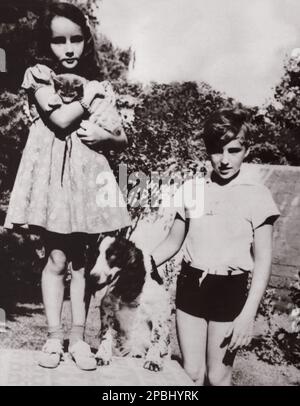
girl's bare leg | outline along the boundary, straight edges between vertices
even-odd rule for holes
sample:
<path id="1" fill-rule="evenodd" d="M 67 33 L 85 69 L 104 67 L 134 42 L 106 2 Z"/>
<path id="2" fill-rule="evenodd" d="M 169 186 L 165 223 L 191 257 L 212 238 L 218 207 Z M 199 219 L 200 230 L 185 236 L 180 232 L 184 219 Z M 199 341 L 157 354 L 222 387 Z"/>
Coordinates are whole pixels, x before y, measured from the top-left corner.
<path id="1" fill-rule="evenodd" d="M 49 256 L 48 261 L 42 273 L 42 291 L 43 299 L 45 310 L 48 326 L 50 329 L 53 328 L 60 327 L 61 323 L 61 315 L 63 302 L 64 292 L 64 275 L 66 263 L 66 256 L 62 250 L 55 249 L 50 252 Z"/>
<path id="2" fill-rule="evenodd" d="M 225 365 L 223 361 L 227 350 L 228 344 L 224 345 L 224 338 L 227 331 L 231 323 L 232 322 L 214 322 L 210 321 L 208 325 L 208 334 L 207 355 L 208 377 L 209 382 L 213 386 L 231 386 L 232 369 L 232 365 Z"/>
<path id="3" fill-rule="evenodd" d="M 70 347 L 79 340 L 84 340 L 84 333 L 86 318 L 86 308 L 85 297 L 86 299 L 85 290 L 86 285 L 85 272 L 85 246 L 84 241 L 77 240 L 72 251 L 70 254 L 71 264 L 72 265 L 71 270 L 70 297 L 71 302 L 72 318 L 72 327 L 70 335 Z"/>
<path id="4" fill-rule="evenodd" d="M 183 359 L 183 366 L 186 372 L 195 383 L 199 386 L 203 386 L 206 372 L 206 357 L 207 335 L 207 323 L 204 319 L 192 316 L 182 311 L 177 309 L 176 313 L 177 317 L 177 324 L 178 336 Z"/>
<path id="5" fill-rule="evenodd" d="M 72 326 L 69 338 L 69 352 L 78 367 L 83 370 L 93 370 L 97 368 L 97 363 L 92 353 L 89 345 L 84 341 L 84 337 L 86 317 L 86 305 L 85 301 L 86 297 L 85 292 L 86 281 L 85 276 L 85 245 L 84 241 L 77 241 L 71 254 L 70 255 L 72 266 L 71 271 L 72 275 L 70 289 L 70 294 L 72 314 Z"/>
<path id="6" fill-rule="evenodd" d="M 47 263 L 42 274 L 42 292 L 45 311 L 48 327 L 48 333 L 47 340 L 41 351 L 39 359 L 39 365 L 43 367 L 52 368 L 56 368 L 60 363 L 63 352 L 64 331 L 61 325 L 61 317 L 64 293 L 64 276 L 66 261 L 66 255 L 61 249 L 49 249 L 50 254 L 49 254 Z"/>
<path id="7" fill-rule="evenodd" d="M 71 308 L 72 310 L 72 319 L 73 325 L 85 325 L 86 316 L 85 295 L 85 269 L 83 268 L 73 270 L 71 271 L 72 275 L 70 287 Z"/>

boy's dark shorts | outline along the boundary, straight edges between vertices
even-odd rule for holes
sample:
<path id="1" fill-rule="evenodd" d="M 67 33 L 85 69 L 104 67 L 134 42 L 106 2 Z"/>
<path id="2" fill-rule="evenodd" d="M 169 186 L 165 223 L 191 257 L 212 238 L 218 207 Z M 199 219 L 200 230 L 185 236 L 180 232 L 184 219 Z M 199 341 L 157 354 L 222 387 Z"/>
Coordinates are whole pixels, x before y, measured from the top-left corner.
<path id="1" fill-rule="evenodd" d="M 226 322 L 232 321 L 238 316 L 242 309 L 247 298 L 248 291 L 247 287 L 248 283 L 248 271 L 242 274 L 232 275 L 218 275 L 208 274 L 199 287 L 199 281 L 202 271 L 191 267 L 187 264 L 183 262 L 182 269 L 177 280 L 176 303 L 176 307 L 184 312 L 197 317 L 206 319 L 207 321 Z"/>

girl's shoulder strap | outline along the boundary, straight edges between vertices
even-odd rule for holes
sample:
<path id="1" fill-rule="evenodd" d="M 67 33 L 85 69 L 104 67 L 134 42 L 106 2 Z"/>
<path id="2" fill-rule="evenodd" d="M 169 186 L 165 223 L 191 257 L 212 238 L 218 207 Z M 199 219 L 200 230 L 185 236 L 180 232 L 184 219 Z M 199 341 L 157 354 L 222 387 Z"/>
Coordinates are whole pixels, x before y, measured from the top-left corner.
<path id="1" fill-rule="evenodd" d="M 24 78 L 22 85 L 21 84 L 22 88 L 36 92 L 40 87 L 45 86 L 51 86 L 53 83 L 52 77 L 54 76 L 54 72 L 48 67 L 45 65 L 40 64 L 36 64 L 35 66 L 30 67 L 25 71 Z"/>

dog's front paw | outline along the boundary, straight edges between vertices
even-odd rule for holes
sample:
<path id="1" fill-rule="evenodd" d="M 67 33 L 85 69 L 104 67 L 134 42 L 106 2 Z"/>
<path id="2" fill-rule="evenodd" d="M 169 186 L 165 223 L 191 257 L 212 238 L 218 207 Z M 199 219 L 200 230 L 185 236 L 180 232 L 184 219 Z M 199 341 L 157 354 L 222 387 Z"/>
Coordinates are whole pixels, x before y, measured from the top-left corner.
<path id="1" fill-rule="evenodd" d="M 157 372 L 162 370 L 162 365 L 152 361 L 146 361 L 144 364 L 144 368 L 149 370 L 152 371 Z"/>
<path id="2" fill-rule="evenodd" d="M 97 365 L 102 366 L 109 365 L 112 359 L 112 335 L 110 329 L 108 329 L 103 337 L 101 341 L 97 352 L 95 356 L 97 363 Z"/>
<path id="3" fill-rule="evenodd" d="M 104 349 L 102 348 L 100 348 L 96 354 L 95 357 L 98 366 L 106 366 L 110 364 L 111 362 L 112 357 L 110 353 L 102 350 Z"/>
<path id="4" fill-rule="evenodd" d="M 145 358 L 144 368 L 156 372 L 162 370 L 163 366 L 163 358 L 161 355 L 160 350 L 160 346 L 154 345 L 155 346 L 150 346 L 147 352 L 146 359 Z"/>
<path id="5" fill-rule="evenodd" d="M 97 365 L 100 366 L 107 366 L 109 365 L 111 361 L 109 360 L 105 360 L 101 358 L 97 358 L 96 356 Z"/>

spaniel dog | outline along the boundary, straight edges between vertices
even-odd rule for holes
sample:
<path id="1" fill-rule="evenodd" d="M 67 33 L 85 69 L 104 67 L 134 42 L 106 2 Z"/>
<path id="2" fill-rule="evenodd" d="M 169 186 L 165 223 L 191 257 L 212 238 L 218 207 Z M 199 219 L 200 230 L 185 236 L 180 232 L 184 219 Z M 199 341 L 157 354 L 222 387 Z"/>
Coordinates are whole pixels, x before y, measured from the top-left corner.
<path id="1" fill-rule="evenodd" d="M 168 355 L 169 339 L 170 300 L 163 281 L 149 256 L 143 254 L 142 250 L 138 249 L 134 243 L 120 236 L 114 237 L 106 236 L 99 245 L 99 254 L 90 276 L 102 294 L 100 309 L 101 322 L 100 339 L 100 345 L 96 357 L 98 365 L 107 365 L 111 362 L 114 346 L 114 353 L 118 355 L 127 355 L 135 357 L 145 357 L 144 368 L 154 371 L 162 370 L 164 357 Z"/>

